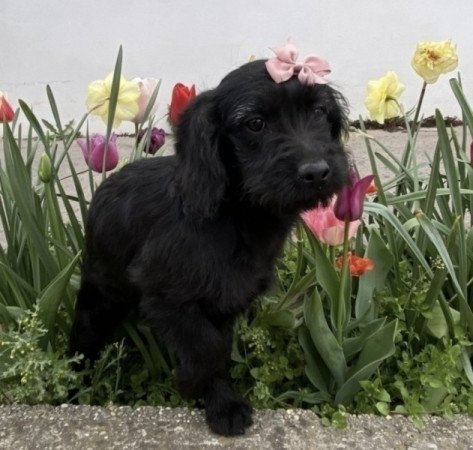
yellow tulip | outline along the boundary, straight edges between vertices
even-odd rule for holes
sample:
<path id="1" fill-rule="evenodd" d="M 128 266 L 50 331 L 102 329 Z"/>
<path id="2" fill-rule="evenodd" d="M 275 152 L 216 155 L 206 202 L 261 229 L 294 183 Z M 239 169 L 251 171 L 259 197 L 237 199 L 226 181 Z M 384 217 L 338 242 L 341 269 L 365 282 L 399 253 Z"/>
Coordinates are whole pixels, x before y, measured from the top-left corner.
<path id="1" fill-rule="evenodd" d="M 121 78 L 113 126 L 118 127 L 123 120 L 132 120 L 137 114 L 139 110 L 139 106 L 140 88 L 138 82 L 134 81 L 129 81 L 122 77 Z M 90 83 L 88 87 L 86 102 L 87 108 L 90 114 L 97 115 L 101 117 L 106 124 L 108 120 L 109 102 L 113 78 L 113 73 L 110 73 L 105 80 L 97 80 Z"/>
<path id="2" fill-rule="evenodd" d="M 411 62 L 413 69 L 423 78 L 425 82 L 430 84 L 436 82 L 441 74 L 449 72 L 455 69 L 458 64 L 458 57 L 456 51 L 456 45 L 449 40 L 438 42 L 419 42 Z"/>
<path id="3" fill-rule="evenodd" d="M 381 78 L 377 80 L 372 80 L 368 82 L 367 91 L 367 95 L 365 101 L 365 105 L 369 113 L 371 118 L 381 124 L 383 124 L 386 119 L 396 117 L 400 115 L 400 110 L 398 102 L 399 97 L 405 89 L 405 85 L 400 82 L 395 72 L 389 71 Z"/>

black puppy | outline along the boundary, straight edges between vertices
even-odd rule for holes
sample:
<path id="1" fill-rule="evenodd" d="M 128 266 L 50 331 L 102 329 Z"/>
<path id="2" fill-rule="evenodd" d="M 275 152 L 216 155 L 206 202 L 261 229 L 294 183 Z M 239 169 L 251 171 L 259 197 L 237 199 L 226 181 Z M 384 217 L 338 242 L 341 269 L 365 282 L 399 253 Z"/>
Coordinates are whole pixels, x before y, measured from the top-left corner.
<path id="1" fill-rule="evenodd" d="M 280 254 L 284 241 L 302 210 L 326 203 L 345 183 L 347 176 L 347 160 L 340 137 L 346 130 L 345 102 L 339 93 L 324 83 L 313 86 L 303 85 L 295 76 L 283 83 L 276 83 L 269 77 L 264 61 L 254 61 L 228 74 L 217 88 L 199 95 L 185 111 L 177 131 L 176 155 L 142 160 L 128 165 L 107 179 L 98 189 L 91 203 L 86 228 L 86 249 L 69 350 L 93 359 L 118 323 L 136 308 L 157 334 L 175 349 L 179 363 L 176 373 L 177 385 L 183 396 L 204 399 L 208 424 L 213 431 L 226 435 L 242 434 L 251 423 L 251 407 L 229 384 L 228 370 L 235 317 L 246 309 L 255 297 L 265 292 L 272 282 L 275 260 Z"/>

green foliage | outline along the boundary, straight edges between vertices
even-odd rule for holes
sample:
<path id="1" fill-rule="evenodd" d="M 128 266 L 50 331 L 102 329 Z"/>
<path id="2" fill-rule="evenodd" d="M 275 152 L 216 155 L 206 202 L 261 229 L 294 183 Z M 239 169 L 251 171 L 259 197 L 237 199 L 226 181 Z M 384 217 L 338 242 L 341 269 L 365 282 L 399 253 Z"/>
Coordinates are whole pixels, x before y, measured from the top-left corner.
<path id="1" fill-rule="evenodd" d="M 80 357 L 65 358 L 63 352 L 55 351 L 43 351 L 39 344 L 47 332 L 42 323 L 38 310 L 28 312 L 18 321 L 18 325 L 0 332 L 0 398 L 2 402 L 28 403 L 26 404 L 47 403 L 57 404 L 68 400 L 70 390 L 77 386 L 80 379 L 79 375 L 71 369 L 71 364 L 79 361 Z"/>
<path id="2" fill-rule="evenodd" d="M 296 398 L 301 396 L 290 392 L 296 386 L 298 390 L 308 385 L 304 375 L 304 358 L 297 339 L 297 334 L 295 328 L 285 328 L 275 324 L 258 305 L 255 317 L 250 324 L 247 317 L 240 319 L 237 325 L 236 338 L 232 356 L 234 362 L 231 372 L 231 376 L 237 383 L 241 392 L 247 396 L 255 407 L 278 407 L 291 400 L 301 402 Z"/>

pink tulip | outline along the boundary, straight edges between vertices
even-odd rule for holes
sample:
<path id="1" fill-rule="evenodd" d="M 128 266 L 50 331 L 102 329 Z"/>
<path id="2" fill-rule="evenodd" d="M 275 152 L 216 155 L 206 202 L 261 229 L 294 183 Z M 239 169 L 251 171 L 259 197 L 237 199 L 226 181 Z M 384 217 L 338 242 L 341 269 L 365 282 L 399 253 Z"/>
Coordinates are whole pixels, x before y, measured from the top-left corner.
<path id="1" fill-rule="evenodd" d="M 152 78 L 136 78 L 131 81 L 137 82 L 139 86 L 140 92 L 140 96 L 138 100 L 139 111 L 136 116 L 131 120 L 137 124 L 142 123 L 144 118 L 144 114 L 149 103 L 153 93 L 159 82 L 159 80 Z M 150 111 L 150 117 L 155 113 L 158 106 L 156 100 Z"/>
<path id="2" fill-rule="evenodd" d="M 334 212 L 334 201 L 332 204 L 326 207 L 318 207 L 304 212 L 301 216 L 308 227 L 320 242 L 333 246 L 341 245 L 344 241 L 344 233 L 345 225 L 344 221 L 337 219 Z M 358 219 L 349 224 L 349 238 L 354 237 L 361 222 Z"/>
<path id="3" fill-rule="evenodd" d="M 106 146 L 106 137 L 99 134 L 92 134 L 88 141 L 85 139 L 77 139 L 77 143 L 81 148 L 87 165 L 93 170 L 97 172 L 103 172 L 104 154 Z M 117 137 L 113 132 L 109 140 L 105 157 L 105 172 L 113 169 L 117 166 L 119 158 L 116 142 Z"/>
<path id="4" fill-rule="evenodd" d="M 363 211 L 364 199 L 369 188 L 374 178 L 374 175 L 369 175 L 361 179 L 360 178 L 354 167 L 351 168 L 350 175 L 350 183 L 342 189 L 342 191 L 338 194 L 337 199 L 334 205 L 334 212 L 337 218 L 343 221 L 347 220 L 351 222 L 361 218 Z"/>

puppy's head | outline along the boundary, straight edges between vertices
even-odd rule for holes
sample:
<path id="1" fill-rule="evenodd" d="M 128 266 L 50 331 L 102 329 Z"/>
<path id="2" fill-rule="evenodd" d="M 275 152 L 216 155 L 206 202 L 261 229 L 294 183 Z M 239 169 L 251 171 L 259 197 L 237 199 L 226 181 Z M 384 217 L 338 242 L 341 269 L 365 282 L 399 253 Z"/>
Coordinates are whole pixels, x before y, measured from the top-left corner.
<path id="1" fill-rule="evenodd" d="M 328 85 L 305 86 L 295 77 L 283 83 L 275 83 L 267 73 L 264 61 L 256 61 L 245 65 L 227 75 L 216 89 L 198 96 L 183 115 L 182 123 L 178 130 L 176 152 L 180 160 L 183 200 L 188 209 L 203 217 L 212 216 L 218 209 L 220 203 L 225 197 L 239 198 L 277 213 L 295 212 L 326 203 L 345 184 L 347 177 L 347 160 L 342 143 L 342 136 L 347 130 L 346 107 L 343 97 Z"/>

